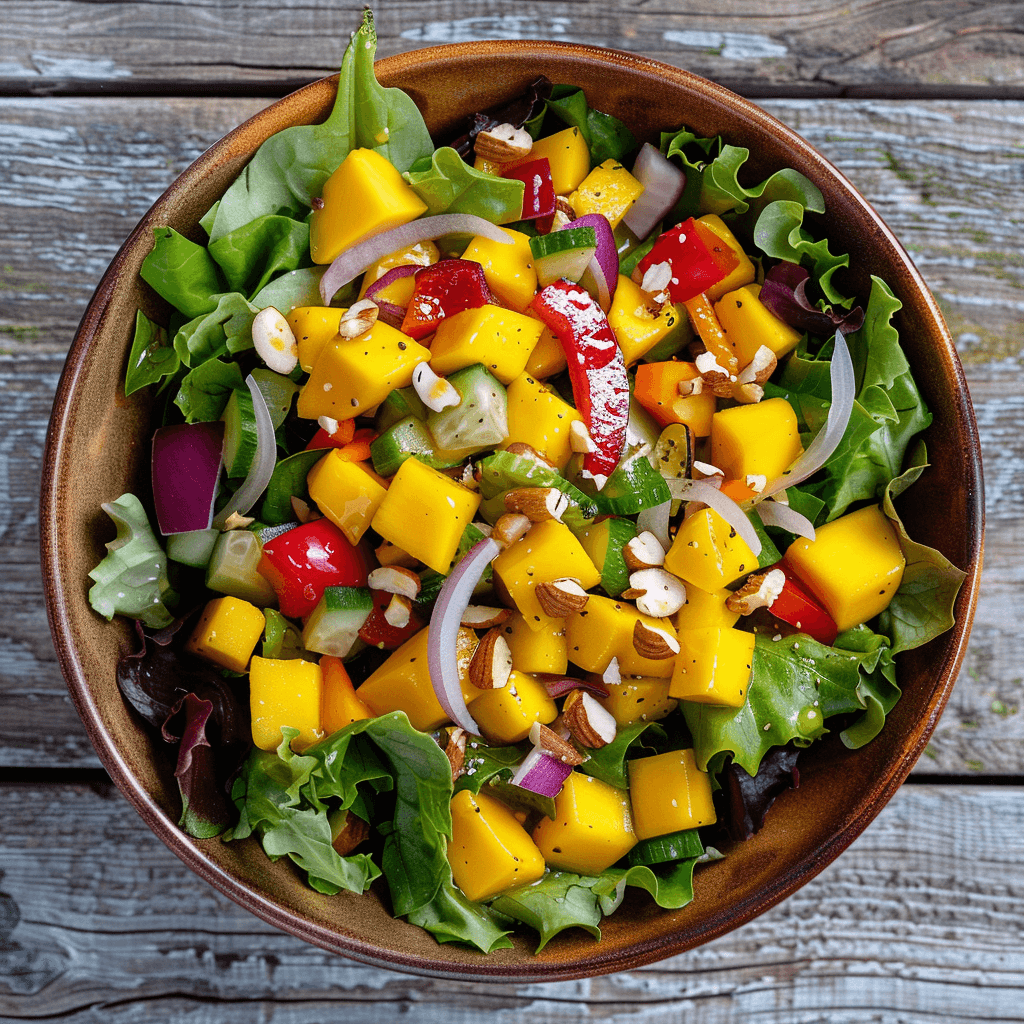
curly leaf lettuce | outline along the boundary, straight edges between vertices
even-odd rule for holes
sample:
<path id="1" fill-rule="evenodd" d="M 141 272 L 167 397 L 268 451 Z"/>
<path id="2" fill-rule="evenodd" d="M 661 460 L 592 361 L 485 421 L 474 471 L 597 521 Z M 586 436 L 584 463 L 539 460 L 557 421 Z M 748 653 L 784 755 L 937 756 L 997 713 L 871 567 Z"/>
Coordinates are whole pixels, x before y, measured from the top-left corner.
<path id="1" fill-rule="evenodd" d="M 540 940 L 535 952 L 540 953 L 550 940 L 562 931 L 576 926 L 583 929 L 599 940 L 601 936 L 600 923 L 602 912 L 598 897 L 592 890 L 598 879 L 560 871 L 548 871 L 537 883 L 519 888 L 497 897 L 489 906 L 500 914 L 529 926 L 539 933 Z"/>
<path id="2" fill-rule="evenodd" d="M 174 620 L 169 608 L 177 604 L 178 596 L 171 587 L 167 573 L 167 557 L 151 527 L 142 503 L 134 494 L 125 493 L 114 501 L 102 504 L 101 508 L 114 522 L 117 532 L 115 539 L 106 543 L 108 554 L 88 575 L 95 582 L 89 591 L 89 601 L 94 610 L 109 620 L 117 613 L 136 619 L 152 629 L 162 629 Z"/>

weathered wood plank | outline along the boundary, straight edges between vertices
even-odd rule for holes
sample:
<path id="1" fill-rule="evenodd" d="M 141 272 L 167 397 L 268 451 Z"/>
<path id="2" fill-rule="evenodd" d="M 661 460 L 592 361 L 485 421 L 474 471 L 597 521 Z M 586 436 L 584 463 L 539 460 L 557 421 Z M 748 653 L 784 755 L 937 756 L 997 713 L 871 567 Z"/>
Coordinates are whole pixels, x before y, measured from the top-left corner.
<path id="1" fill-rule="evenodd" d="M 37 566 L 37 500 L 41 444 L 61 361 L 89 297 L 108 260 L 146 208 L 181 169 L 219 136 L 263 105 L 262 100 L 77 100 L 0 100 L 0 220 L 5 226 L 4 257 L 0 264 L 0 479 L 6 500 L 0 510 L 0 689 L 6 712 L 0 719 L 0 765 L 85 766 L 97 763 L 63 687 L 50 645 Z M 772 102 L 764 105 L 809 138 L 857 184 L 911 250 L 946 310 L 965 360 L 980 421 L 987 469 L 989 520 L 986 579 L 965 672 L 919 772 L 1024 774 L 1024 715 L 1015 603 L 1021 591 L 1020 522 L 1024 507 L 1020 332 L 1024 302 L 1024 184 L 1019 142 L 1022 113 L 1017 103 Z"/>
<path id="2" fill-rule="evenodd" d="M 778 88 L 833 94 L 845 88 L 867 88 L 891 95 L 900 88 L 936 89 L 981 86 L 1002 90 L 1024 86 L 1021 7 L 1013 2 L 920 0 L 773 0 L 739 0 L 726 6 L 707 0 L 682 5 L 625 0 L 613 4 L 591 0 L 545 0 L 499 5 L 481 0 L 456 3 L 434 0 L 377 3 L 380 57 L 440 43 L 489 39 L 552 39 L 630 50 L 759 94 Z M 106 88 L 133 91 L 167 87 L 186 80 L 215 89 L 251 85 L 278 91 L 337 69 L 344 43 L 360 17 L 360 4 L 319 5 L 305 0 L 254 0 L 226 5 L 211 0 L 90 3 L 82 0 L 6 0 L 4 40 L 0 47 L 0 90 L 36 93 Z"/>
<path id="3" fill-rule="evenodd" d="M 905 786 L 849 851 L 788 901 L 734 932 L 697 950 L 643 969 L 579 982 L 500 986 L 418 978 L 348 962 L 276 931 L 240 909 L 188 872 L 146 829 L 116 792 L 75 787 L 8 786 L 0 789 L 0 809 L 5 821 L 0 847 L 0 1018 L 14 1020 L 59 1016 L 68 1022 L 104 1021 L 271 1021 L 275 1024 L 333 1019 L 369 1024 L 390 1012 L 412 1022 L 520 1021 L 524 1013 L 539 1024 L 558 1024 L 592 1015 L 607 1020 L 704 1024 L 883 1021 L 904 1024 L 959 1024 L 1017 1020 L 1024 989 L 1024 892 L 1018 882 L 1024 851 L 1024 790 Z"/>

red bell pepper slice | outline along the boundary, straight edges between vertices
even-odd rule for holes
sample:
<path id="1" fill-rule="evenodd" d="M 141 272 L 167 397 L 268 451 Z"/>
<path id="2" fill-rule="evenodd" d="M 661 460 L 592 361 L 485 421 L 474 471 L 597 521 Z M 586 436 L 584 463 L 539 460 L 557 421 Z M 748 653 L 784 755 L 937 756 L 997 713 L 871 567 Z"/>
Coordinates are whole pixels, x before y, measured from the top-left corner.
<path id="1" fill-rule="evenodd" d="M 832 646 L 838 635 L 837 625 L 828 612 L 805 588 L 785 562 L 780 562 L 770 568 L 782 570 L 786 577 L 786 582 L 782 591 L 770 606 L 771 615 L 792 626 L 826 646 Z"/>
<path id="2" fill-rule="evenodd" d="M 531 308 L 558 339 L 566 355 L 575 402 L 597 450 L 585 454 L 582 471 L 596 481 L 599 490 L 618 463 L 624 448 L 629 407 L 629 387 L 623 356 L 606 316 L 597 301 L 581 286 L 562 279 L 544 287 L 531 302 Z"/>
<path id="3" fill-rule="evenodd" d="M 409 623 L 404 627 L 395 627 L 386 621 L 385 612 L 394 594 L 385 591 L 371 590 L 374 606 L 358 633 L 359 638 L 368 645 L 387 650 L 394 650 L 425 626 L 423 619 L 417 615 L 415 608 L 411 611 Z"/>
<path id="4" fill-rule="evenodd" d="M 544 157 L 503 169 L 501 173 L 504 178 L 519 180 L 524 183 L 524 194 L 521 220 L 536 220 L 547 218 L 546 227 L 544 221 L 537 224 L 544 233 L 550 229 L 556 206 L 556 197 L 548 158 Z"/>
<path id="5" fill-rule="evenodd" d="M 448 259 L 418 270 L 415 275 L 414 292 L 409 302 L 400 330 L 408 336 L 418 340 L 434 332 L 442 320 L 465 310 L 483 306 L 493 301 L 481 265 L 473 261 L 460 259 Z"/>
<path id="6" fill-rule="evenodd" d="M 281 613 L 288 618 L 300 619 L 312 612 L 328 586 L 365 587 L 371 559 L 366 550 L 352 545 L 334 523 L 325 518 L 302 524 L 268 541 L 264 546 L 258 570 L 271 584 L 277 595 Z"/>
<path id="7" fill-rule="evenodd" d="M 722 269 L 730 263 L 724 250 L 714 253 L 703 241 L 695 221 L 691 218 L 660 235 L 648 254 L 641 259 L 637 266 L 637 272 L 641 275 L 651 266 L 665 262 L 669 263 L 672 269 L 672 276 L 668 289 L 672 303 L 683 303 L 693 298 L 724 279 L 739 260 L 732 254 L 732 265 L 728 270 Z"/>
<path id="8" fill-rule="evenodd" d="M 306 446 L 305 450 L 337 448 L 343 448 L 351 442 L 355 433 L 355 420 L 345 420 L 338 423 L 338 428 L 333 434 L 322 428 L 317 431 Z"/>

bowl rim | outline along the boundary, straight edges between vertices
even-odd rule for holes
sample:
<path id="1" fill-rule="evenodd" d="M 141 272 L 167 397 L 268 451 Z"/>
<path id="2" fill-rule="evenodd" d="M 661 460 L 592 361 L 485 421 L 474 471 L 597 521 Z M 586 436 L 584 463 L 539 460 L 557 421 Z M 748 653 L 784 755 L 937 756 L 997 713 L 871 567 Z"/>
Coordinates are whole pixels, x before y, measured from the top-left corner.
<path id="1" fill-rule="evenodd" d="M 149 827 L 188 867 L 234 901 L 276 927 L 324 949 L 370 965 L 397 969 L 424 976 L 470 981 L 487 979 L 520 983 L 567 980 L 638 967 L 680 953 L 733 930 L 786 898 L 830 864 L 868 825 L 898 789 L 925 748 L 952 689 L 965 654 L 977 600 L 984 550 L 984 509 L 981 459 L 977 427 L 963 370 L 939 307 L 909 255 L 879 216 L 847 178 L 804 139 L 759 106 L 716 83 L 659 61 L 623 51 L 556 41 L 496 40 L 435 46 L 382 58 L 374 67 L 383 84 L 391 84 L 407 70 L 425 71 L 460 59 L 490 59 L 511 54 L 582 58 L 670 79 L 692 91 L 697 88 L 718 103 L 735 108 L 812 159 L 848 191 L 902 261 L 942 335 L 953 376 L 961 396 L 960 413 L 973 440 L 963 466 L 971 484 L 971 522 L 966 525 L 971 561 L 957 601 L 956 643 L 945 660 L 941 686 L 927 716 L 910 732 L 913 739 L 899 764 L 864 793 L 856 805 L 861 809 L 830 840 L 780 875 L 730 917 L 685 938 L 660 936 L 631 944 L 626 951 L 594 943 L 594 954 L 571 964 L 534 958 L 529 965 L 499 963 L 481 954 L 475 970 L 460 970 L 448 960 L 399 953 L 309 922 L 218 866 L 206 853 L 201 843 L 182 833 L 133 774 L 104 728 L 71 635 L 67 596 L 60 572 L 57 511 L 60 468 L 71 457 L 65 435 L 76 388 L 88 365 L 91 345 L 112 299 L 118 267 L 125 253 L 152 230 L 156 212 L 168 196 L 209 174 L 229 160 L 227 145 L 274 107 L 284 114 L 293 106 L 298 111 L 313 90 L 336 89 L 338 74 L 313 81 L 255 114 L 212 145 L 175 179 L 134 228 L 107 268 L 83 315 L 57 386 L 45 444 L 40 503 L 40 548 L 47 613 L 58 661 L 77 710 L 105 769 Z"/>

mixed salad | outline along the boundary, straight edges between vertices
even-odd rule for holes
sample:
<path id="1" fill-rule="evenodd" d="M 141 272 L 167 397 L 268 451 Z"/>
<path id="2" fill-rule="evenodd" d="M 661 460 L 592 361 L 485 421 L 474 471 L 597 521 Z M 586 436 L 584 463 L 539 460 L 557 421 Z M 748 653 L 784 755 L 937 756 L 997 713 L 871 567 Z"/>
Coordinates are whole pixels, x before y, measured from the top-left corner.
<path id="1" fill-rule="evenodd" d="M 814 184 L 791 169 L 745 186 L 745 149 L 680 128 L 640 146 L 624 123 L 590 108 L 582 89 L 539 79 L 503 106 L 475 114 L 463 136 L 436 147 L 412 99 L 374 79 L 375 32 L 369 12 L 344 55 L 336 104 L 324 124 L 289 128 L 269 139 L 201 222 L 205 242 L 160 227 L 141 275 L 171 307 L 165 324 L 139 313 L 124 391 L 147 389 L 161 422 L 152 439 L 152 486 L 104 504 L 118 532 L 91 578 L 94 609 L 136 619 L 140 645 L 117 665 L 123 696 L 176 750 L 183 828 L 196 837 L 257 838 L 270 858 L 289 857 L 318 892 L 364 891 L 383 874 L 394 915 L 485 952 L 507 945 L 517 923 L 538 931 L 541 947 L 565 927 L 594 933 L 632 885 L 646 889 L 660 907 L 680 908 L 693 898 L 693 868 L 758 830 L 774 797 L 798 782 L 799 751 L 831 730 L 850 748 L 872 741 L 900 696 L 893 657 L 949 629 L 961 572 L 906 535 L 892 502 L 926 467 L 919 433 L 930 421 L 891 322 L 901 303 L 878 277 L 862 306 L 841 291 L 846 259 L 813 229 L 823 201 Z"/>

